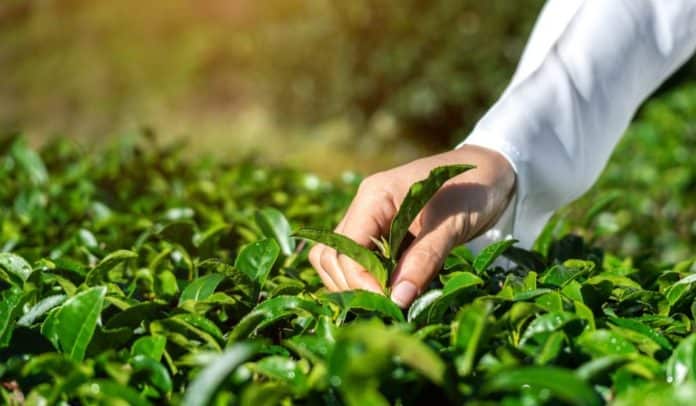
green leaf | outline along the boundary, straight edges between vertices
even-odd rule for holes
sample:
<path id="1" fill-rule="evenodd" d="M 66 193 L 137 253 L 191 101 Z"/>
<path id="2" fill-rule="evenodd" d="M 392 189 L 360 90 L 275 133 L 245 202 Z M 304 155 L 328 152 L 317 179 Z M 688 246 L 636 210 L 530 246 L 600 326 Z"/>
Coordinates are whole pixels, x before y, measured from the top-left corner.
<path id="1" fill-rule="evenodd" d="M 388 276 L 387 271 L 378 256 L 367 248 L 344 236 L 330 231 L 317 230 L 305 228 L 295 233 L 296 237 L 308 239 L 331 247 L 335 249 L 340 253 L 349 257 L 362 266 L 374 276 L 382 288 L 385 288 Z"/>
<path id="2" fill-rule="evenodd" d="M 575 314 L 567 312 L 554 312 L 537 316 L 529 325 L 522 336 L 522 343 L 539 334 L 550 333 L 559 329 L 571 322 L 580 319 Z"/>
<path id="3" fill-rule="evenodd" d="M 278 383 L 279 382 L 260 382 L 253 385 L 248 385 L 241 394 L 240 406 L 276 405 L 283 405 L 285 399 L 292 395 L 286 384 Z M 219 403 L 223 404 L 229 404 L 229 400 L 225 403 L 225 400 L 218 400 Z"/>
<path id="4" fill-rule="evenodd" d="M 256 221 L 265 236 L 276 240 L 280 247 L 282 253 L 286 256 L 291 255 L 295 249 L 295 242 L 292 237 L 292 232 L 290 224 L 281 212 L 273 208 L 266 208 L 259 210 L 256 214 Z"/>
<path id="5" fill-rule="evenodd" d="M 33 271 L 32 267 L 27 263 L 25 259 L 12 253 L 2 252 L 0 255 L 0 268 L 9 274 L 11 279 L 20 287 L 29 277 Z"/>
<path id="6" fill-rule="evenodd" d="M 129 307 L 122 311 L 117 313 L 106 322 L 105 327 L 109 329 L 116 329 L 122 327 L 129 327 L 135 329 L 143 323 L 165 317 L 168 306 L 162 303 L 154 302 L 142 302 Z"/>
<path id="7" fill-rule="evenodd" d="M 127 250 L 119 250 L 109 254 L 105 257 L 86 275 L 85 282 L 89 285 L 100 283 L 104 280 L 105 273 L 118 265 L 127 261 L 138 257 L 137 253 Z"/>
<path id="8" fill-rule="evenodd" d="M 251 365 L 251 369 L 269 378 L 283 382 L 289 386 L 296 395 L 302 395 L 309 390 L 309 385 L 306 371 L 303 371 L 298 362 L 288 357 L 280 356 L 269 356 Z"/>
<path id="9" fill-rule="evenodd" d="M 179 297 L 179 306 L 181 306 L 184 302 L 189 300 L 196 301 L 200 301 L 204 300 L 213 294 L 219 285 L 225 278 L 224 274 L 217 273 L 211 274 L 196 279 L 186 286 Z"/>
<path id="10" fill-rule="evenodd" d="M 352 383 L 358 385 L 375 376 L 395 358 L 400 362 L 419 372 L 437 385 L 443 385 L 446 365 L 434 351 L 413 336 L 401 331 L 396 327 L 387 328 L 376 319 L 369 322 L 354 323 L 340 330 L 329 364 L 330 374 L 337 376 L 348 384 Z M 353 387 L 356 391 L 360 387 Z M 347 386 L 344 390 L 350 390 Z"/>
<path id="11" fill-rule="evenodd" d="M 474 269 L 478 274 L 483 274 L 494 261 L 500 256 L 504 254 L 506 250 L 514 245 L 518 240 L 504 240 L 492 244 L 483 249 L 476 257 L 473 264 Z"/>
<path id="12" fill-rule="evenodd" d="M 40 317 L 47 313 L 49 311 L 62 303 L 66 300 L 67 296 L 62 294 L 57 295 L 52 295 L 44 298 L 33 306 L 18 320 L 17 325 L 29 327 Z"/>
<path id="13" fill-rule="evenodd" d="M 330 300 L 338 304 L 342 310 L 342 316 L 339 318 L 341 322 L 345 319 L 346 314 L 353 309 L 359 309 L 377 313 L 392 319 L 399 321 L 405 321 L 402 311 L 395 303 L 385 296 L 372 292 L 361 290 L 348 291 L 333 293 L 325 296 Z"/>
<path id="14" fill-rule="evenodd" d="M 242 248 L 235 262 L 235 268 L 247 275 L 252 280 L 256 281 L 261 288 L 264 285 L 267 277 L 278 257 L 280 252 L 280 248 L 276 241 L 272 239 L 265 239 L 250 244 Z"/>
<path id="15" fill-rule="evenodd" d="M 419 213 L 427 203 L 443 185 L 447 180 L 476 167 L 471 165 L 451 165 L 433 168 L 427 178 L 411 185 L 398 211 L 392 221 L 389 234 L 389 245 L 392 255 L 392 259 L 396 259 L 401 247 L 402 242 L 407 233 L 409 228 Z"/>
<path id="16" fill-rule="evenodd" d="M 665 295 L 670 305 L 673 306 L 677 304 L 688 292 L 692 291 L 693 287 L 696 282 L 696 274 L 690 274 L 670 286 L 665 293 Z"/>
<path id="17" fill-rule="evenodd" d="M 133 369 L 134 376 L 131 377 L 131 381 L 136 380 L 139 375 L 143 375 L 145 379 L 162 393 L 167 393 L 171 392 L 173 388 L 173 384 L 169 373 L 165 367 L 157 361 L 145 355 L 136 355 L 131 358 L 130 363 Z"/>
<path id="18" fill-rule="evenodd" d="M 166 337 L 157 335 L 150 336 L 139 337 L 133 344 L 131 348 L 131 356 L 146 356 L 156 361 L 159 361 L 164 353 L 166 344 Z"/>
<path id="19" fill-rule="evenodd" d="M 413 322 L 420 319 L 422 314 L 423 315 L 427 314 L 426 311 L 438 298 L 442 296 L 443 292 L 439 289 L 434 289 L 427 292 L 416 299 L 411 305 L 408 311 L 407 320 L 409 322 Z"/>
<path id="20" fill-rule="evenodd" d="M 637 350 L 633 344 L 624 338 L 611 331 L 602 329 L 584 332 L 576 341 L 583 351 L 594 357 L 613 355 L 626 355 L 635 353 Z"/>
<path id="21" fill-rule="evenodd" d="M 79 391 L 80 395 L 93 400 L 95 402 L 86 402 L 96 404 L 126 404 L 134 406 L 149 406 L 151 403 L 139 395 L 134 389 L 116 382 L 104 379 L 100 379 L 87 382 L 80 387 Z M 122 402 L 114 402 L 119 399 Z"/>
<path id="22" fill-rule="evenodd" d="M 584 261 L 568 260 L 562 264 L 555 265 L 541 276 L 540 281 L 541 283 L 558 287 L 563 287 L 581 275 L 589 274 L 594 269 L 595 265 L 592 261 Z"/>
<path id="23" fill-rule="evenodd" d="M 659 345 L 664 349 L 670 351 L 674 348 L 668 339 L 664 336 L 648 326 L 637 320 L 625 318 L 611 317 L 608 319 L 614 324 L 620 327 L 635 331 L 647 337 Z"/>
<path id="24" fill-rule="evenodd" d="M 504 371 L 494 375 L 484 384 L 483 393 L 512 392 L 518 392 L 524 388 L 544 389 L 550 391 L 552 396 L 569 404 L 586 406 L 591 405 L 601 405 L 601 399 L 589 384 L 579 378 L 569 370 L 555 367 L 523 367 Z"/>
<path id="25" fill-rule="evenodd" d="M 189 406 L 202 406 L 211 404 L 220 386 L 235 369 L 254 355 L 257 351 L 257 346 L 247 343 L 237 343 L 227 349 L 212 362 L 196 375 L 194 379 L 188 387 L 184 395 L 182 405 Z"/>
<path id="26" fill-rule="evenodd" d="M 455 323 L 452 324 L 452 344 L 463 353 L 455 358 L 455 363 L 459 376 L 466 376 L 472 373 L 475 359 L 481 347 L 486 331 L 487 324 L 493 308 L 492 303 L 488 301 L 479 301 L 465 307 L 458 312 Z"/>
<path id="27" fill-rule="evenodd" d="M 696 384 L 696 334 L 692 334 L 681 341 L 665 364 L 666 378 L 668 382 L 674 385 L 680 385 L 688 381 Z"/>
<path id="28" fill-rule="evenodd" d="M 460 245 L 451 250 L 445 260 L 443 265 L 443 269 L 448 270 L 463 268 L 467 269 L 471 267 L 471 263 L 473 262 L 474 256 L 466 245 Z"/>
<path id="29" fill-rule="evenodd" d="M 18 314 L 23 297 L 23 293 L 19 288 L 13 287 L 0 292 L 0 348 L 4 348 L 9 344 L 15 325 L 15 320 Z"/>
<path id="30" fill-rule="evenodd" d="M 612 405 L 617 406 L 649 406 L 658 405 L 681 406 L 689 406 L 693 405 L 696 394 L 696 384 L 689 382 L 681 385 L 675 386 L 659 382 L 652 382 L 639 386 L 637 385 L 618 395 Z"/>
<path id="31" fill-rule="evenodd" d="M 566 334 L 562 331 L 555 331 L 548 335 L 538 350 L 534 358 L 537 365 L 545 365 L 556 359 L 563 348 L 563 344 L 566 339 Z"/>
<path id="32" fill-rule="evenodd" d="M 308 300 L 297 296 L 278 296 L 261 303 L 243 317 L 229 334 L 228 343 L 232 343 L 239 339 L 246 337 L 255 330 L 284 318 L 304 314 L 315 315 L 330 314 L 329 311 L 313 301 Z"/>
<path id="33" fill-rule="evenodd" d="M 433 293 L 426 294 L 424 299 L 414 302 L 416 309 L 412 312 L 409 310 L 412 319 L 420 324 L 425 323 L 441 322 L 448 309 L 454 309 L 459 307 L 471 297 L 474 291 L 472 288 L 483 284 L 483 281 L 475 275 L 468 272 L 452 272 L 442 290 L 434 290 Z"/>
<path id="34" fill-rule="evenodd" d="M 23 138 L 18 138 L 11 147 L 11 155 L 17 162 L 19 166 L 28 176 L 31 183 L 35 185 L 42 185 L 48 181 L 48 172 L 41 158 L 36 151 L 28 147 Z"/>
<path id="35" fill-rule="evenodd" d="M 106 287 L 101 286 L 88 289 L 68 299 L 59 307 L 51 311 L 43 323 L 41 329 L 42 334 L 48 338 L 58 350 L 66 354 L 72 359 L 78 361 L 82 360 L 93 335 L 99 318 L 106 292 Z"/>
<path id="36" fill-rule="evenodd" d="M 467 272 L 453 272 L 450 276 L 443 288 L 443 295 L 447 295 L 466 288 L 479 285 L 483 285 L 483 280 L 477 276 L 471 273 Z"/>

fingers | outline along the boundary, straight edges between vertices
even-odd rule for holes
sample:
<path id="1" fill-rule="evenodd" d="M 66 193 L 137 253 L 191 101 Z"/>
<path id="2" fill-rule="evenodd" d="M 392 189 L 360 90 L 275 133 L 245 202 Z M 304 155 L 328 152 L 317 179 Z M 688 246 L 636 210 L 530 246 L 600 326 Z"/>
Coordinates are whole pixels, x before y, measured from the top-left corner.
<path id="1" fill-rule="evenodd" d="M 377 191 L 356 199 L 342 222 L 337 229 L 337 232 L 346 236 L 366 247 L 370 247 L 374 245 L 371 238 L 379 238 L 388 231 L 388 227 L 395 212 L 394 206 L 387 194 Z M 339 255 L 339 268 L 350 289 L 362 289 L 382 294 L 382 289 L 373 275 L 352 259 L 344 255 Z"/>
<path id="2" fill-rule="evenodd" d="M 445 257 L 456 243 L 457 233 L 453 221 L 446 221 L 431 227 L 424 227 L 419 235 L 403 255 L 395 271 L 392 281 L 391 299 L 398 305 L 403 308 L 410 306 L 414 299 L 424 291 L 430 281 L 437 273 L 441 267 Z"/>
<path id="3" fill-rule="evenodd" d="M 321 265 L 321 253 L 325 246 L 320 244 L 316 245 L 310 250 L 308 258 L 310 262 L 317 272 L 324 285 L 331 291 L 338 291 L 340 290 L 337 284 L 333 280 L 329 274 Z"/>
<path id="4" fill-rule="evenodd" d="M 396 210 L 390 194 L 386 192 L 384 184 L 371 177 L 362 184 L 356 196 L 343 219 L 334 231 L 344 235 L 366 247 L 370 247 L 373 245 L 371 238 L 378 238 L 385 233 Z M 356 289 L 363 289 L 382 294 L 382 290 L 376 279 L 360 265 L 345 255 L 341 255 L 331 248 L 323 245 L 317 245 L 310 252 L 309 259 L 328 288 L 333 291 Z"/>

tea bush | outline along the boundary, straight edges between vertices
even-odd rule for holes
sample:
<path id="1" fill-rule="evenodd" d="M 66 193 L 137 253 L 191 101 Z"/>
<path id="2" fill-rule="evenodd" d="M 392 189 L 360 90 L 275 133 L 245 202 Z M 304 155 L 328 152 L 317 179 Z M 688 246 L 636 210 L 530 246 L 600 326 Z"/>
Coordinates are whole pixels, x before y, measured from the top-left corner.
<path id="1" fill-rule="evenodd" d="M 125 141 L 97 153 L 89 153 L 61 138 L 35 152 L 18 136 L 0 143 L 0 394 L 6 404 L 306 404 L 359 405 L 447 403 L 526 405 L 530 404 L 621 405 L 690 404 L 696 392 L 695 278 L 692 259 L 665 266 L 658 255 L 623 259 L 604 251 L 591 241 L 609 245 L 625 231 L 648 236 L 670 235 L 669 218 L 648 224 L 649 212 L 636 211 L 644 202 L 622 209 L 639 219 L 607 233 L 609 218 L 617 215 L 609 198 L 586 199 L 542 235 L 536 253 L 522 250 L 507 242 L 495 244 L 475 256 L 461 246 L 447 258 L 440 276 L 406 313 L 381 295 L 360 291 L 328 294 L 307 261 L 308 243 L 292 236 L 301 227 L 328 229 L 337 223 L 360 179 L 350 172 L 334 183 L 294 170 L 260 166 L 252 162 L 228 164 L 203 159 L 188 161 L 180 157 L 184 145 L 160 145 L 151 137 Z M 664 195 L 681 201 L 677 219 L 688 219 L 689 164 L 676 137 L 694 135 L 688 102 L 694 90 L 686 89 L 648 107 L 617 154 L 638 138 L 642 149 L 624 169 L 628 174 L 657 171 L 648 187 L 624 193 L 657 203 Z M 620 162 L 611 165 L 599 186 L 618 185 L 613 174 Z M 501 254 L 516 264 L 508 273 L 493 264 Z M 641 248 L 659 248 L 662 240 L 638 239 Z M 664 191 L 664 184 L 682 185 L 678 197 Z M 562 231 L 579 230 L 588 240 Z M 669 145 L 662 153 L 650 145 Z M 679 166 L 670 163 L 677 154 Z"/>

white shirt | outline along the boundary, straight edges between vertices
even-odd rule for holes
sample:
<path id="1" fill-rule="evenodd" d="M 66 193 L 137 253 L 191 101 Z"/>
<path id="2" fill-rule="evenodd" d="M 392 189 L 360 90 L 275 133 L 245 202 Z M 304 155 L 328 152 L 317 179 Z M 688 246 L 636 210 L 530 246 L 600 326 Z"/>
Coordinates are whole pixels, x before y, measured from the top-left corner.
<path id="1" fill-rule="evenodd" d="M 540 15 L 511 83 L 498 101 L 477 124 L 471 134 L 461 145 L 474 144 L 498 151 L 508 159 L 517 175 L 515 196 L 497 225 L 469 244 L 472 249 L 477 250 L 493 241 L 511 237 L 520 240 L 519 247 L 530 248 L 554 211 L 580 196 L 595 182 L 619 139 L 626 129 L 640 104 L 671 74 L 691 56 L 696 48 L 696 0 L 549 0 Z"/>

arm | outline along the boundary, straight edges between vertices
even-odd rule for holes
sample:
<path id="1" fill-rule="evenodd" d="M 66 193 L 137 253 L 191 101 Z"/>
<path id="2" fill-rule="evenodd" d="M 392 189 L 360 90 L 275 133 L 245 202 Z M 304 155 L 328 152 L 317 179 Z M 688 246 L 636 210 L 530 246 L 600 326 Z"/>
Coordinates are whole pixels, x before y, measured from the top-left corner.
<path id="1" fill-rule="evenodd" d="M 400 258 L 391 282 L 393 301 L 406 308 L 437 273 L 452 246 L 474 240 L 473 248 L 511 234 L 520 239 L 523 246 L 529 247 L 554 210 L 583 193 L 595 180 L 638 106 L 673 70 L 687 59 L 696 46 L 696 0 L 550 0 L 539 21 L 512 83 L 500 99 L 479 123 L 465 143 L 455 150 L 411 162 L 399 167 L 373 175 L 365 180 L 336 231 L 366 246 L 372 246 L 371 239 L 383 235 L 412 183 L 424 178 L 432 168 L 453 163 L 471 163 L 478 167 L 450 180 L 423 209 L 409 229 L 417 237 Z M 379 286 L 372 276 L 355 262 L 325 246 L 316 245 L 308 256 L 329 290 L 365 289 L 380 292 Z M 514 190 L 514 204 L 507 204 Z"/>
<path id="2" fill-rule="evenodd" d="M 530 247 L 546 222 L 555 210 L 580 196 L 594 183 L 638 107 L 669 75 L 688 59 L 696 47 L 696 0 L 551 0 L 538 23 L 511 84 L 500 99 L 478 124 L 463 145 L 476 145 L 497 151 L 506 157 L 517 173 L 515 202 L 497 224 L 485 235 L 474 243 L 474 247 L 509 234 L 519 238 L 522 246 Z"/>

